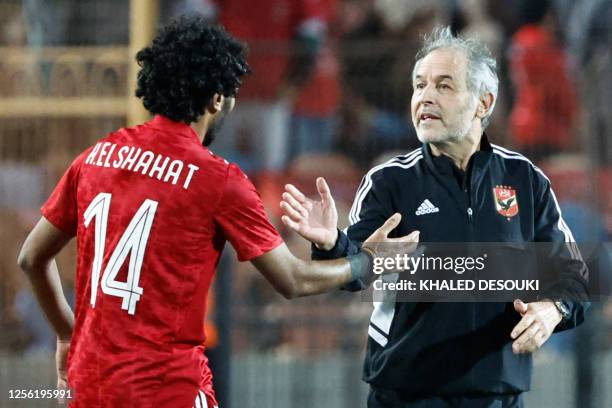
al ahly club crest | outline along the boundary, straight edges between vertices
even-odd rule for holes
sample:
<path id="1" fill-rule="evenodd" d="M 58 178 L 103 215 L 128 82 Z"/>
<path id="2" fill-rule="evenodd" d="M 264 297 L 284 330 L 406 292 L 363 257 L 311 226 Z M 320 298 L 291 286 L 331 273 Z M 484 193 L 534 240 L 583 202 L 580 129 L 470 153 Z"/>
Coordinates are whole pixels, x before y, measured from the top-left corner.
<path id="1" fill-rule="evenodd" d="M 509 218 L 515 216 L 519 210 L 516 192 L 512 187 L 508 186 L 501 186 L 499 185 L 494 188 L 495 205 L 498 212 L 501 215 Z"/>

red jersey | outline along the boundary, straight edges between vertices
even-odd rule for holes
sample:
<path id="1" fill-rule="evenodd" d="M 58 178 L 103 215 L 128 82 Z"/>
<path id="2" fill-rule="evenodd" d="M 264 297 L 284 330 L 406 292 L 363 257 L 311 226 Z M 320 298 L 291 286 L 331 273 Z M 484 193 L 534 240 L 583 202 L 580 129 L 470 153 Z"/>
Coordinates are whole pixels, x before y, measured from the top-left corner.
<path id="1" fill-rule="evenodd" d="M 203 147 L 197 135 L 190 126 L 157 116 L 146 124 L 112 133 L 78 157 L 71 165 L 42 209 L 43 216 L 61 230 L 77 236 L 78 251 L 76 286 L 75 324 L 68 362 L 68 379 L 74 394 L 73 407 L 192 407 L 203 391 L 208 397 L 209 406 L 215 406 L 211 375 L 203 351 L 205 337 L 203 325 L 208 290 L 225 241 L 229 239 L 242 262 L 257 257 L 277 247 L 283 241 L 267 219 L 259 196 L 252 184 L 237 166 L 228 163 Z"/>

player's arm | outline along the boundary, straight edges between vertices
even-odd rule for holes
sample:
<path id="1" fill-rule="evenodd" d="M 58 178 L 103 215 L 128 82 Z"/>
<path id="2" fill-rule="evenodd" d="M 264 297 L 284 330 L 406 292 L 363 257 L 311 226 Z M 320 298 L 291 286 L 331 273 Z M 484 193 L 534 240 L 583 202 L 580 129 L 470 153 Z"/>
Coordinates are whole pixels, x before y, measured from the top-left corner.
<path id="1" fill-rule="evenodd" d="M 46 218 L 42 217 L 28 236 L 21 249 L 18 259 L 18 264 L 25 273 L 32 286 L 36 298 L 57 335 L 59 340 L 67 340 L 71 338 L 74 322 L 74 315 L 67 302 L 63 292 L 57 266 L 54 259 L 57 254 L 69 241 L 72 237 L 49 222 Z"/>
<path id="2" fill-rule="evenodd" d="M 281 294 L 289 298 L 316 294 L 335 289 L 354 279 L 364 279 L 372 276 L 372 250 L 376 255 L 384 256 L 383 251 L 392 246 L 376 246 L 379 242 L 410 243 L 410 245 L 395 245 L 408 252 L 412 252 L 416 246 L 415 241 L 417 236 L 414 234 L 399 238 L 388 238 L 389 233 L 398 225 L 401 219 L 401 214 L 392 215 L 382 220 L 372 232 L 363 251 L 359 250 L 347 259 L 341 259 L 325 262 L 304 261 L 297 258 L 287 249 L 278 233 L 267 219 L 262 202 L 253 185 L 235 165 L 229 165 L 228 176 L 221 199 L 216 208 L 214 219 L 222 233 L 232 244 L 240 261 L 251 261 Z M 333 223 L 332 235 L 335 231 L 335 224 L 337 217 L 335 207 L 332 202 L 333 211 L 329 214 Z M 330 231 L 324 226 L 320 231 L 324 234 Z M 336 238 L 324 236 L 326 240 Z M 320 179 L 319 183 L 325 184 L 324 180 Z"/>
<path id="3" fill-rule="evenodd" d="M 401 220 L 401 216 L 398 212 L 391 217 L 366 240 L 358 253 L 340 259 L 321 261 L 305 261 L 294 256 L 284 244 L 252 260 L 256 267 L 274 287 L 277 291 L 287 298 L 292 298 L 323 293 L 340 287 L 355 280 L 368 280 L 373 278 L 372 263 L 375 256 L 379 255 L 378 250 L 380 243 L 406 243 L 402 247 L 409 252 L 414 250 L 418 238 L 418 234 L 411 234 L 404 237 L 392 239 L 388 237 L 389 233 L 395 229 Z"/>

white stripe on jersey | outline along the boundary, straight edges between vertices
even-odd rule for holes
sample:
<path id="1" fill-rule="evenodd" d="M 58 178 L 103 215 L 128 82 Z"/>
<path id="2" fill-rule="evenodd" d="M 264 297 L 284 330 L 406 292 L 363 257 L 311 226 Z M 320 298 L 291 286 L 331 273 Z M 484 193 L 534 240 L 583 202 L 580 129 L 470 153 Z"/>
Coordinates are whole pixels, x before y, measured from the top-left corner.
<path id="1" fill-rule="evenodd" d="M 371 169 L 362 180 L 358 188 L 354 201 L 353 207 L 357 201 L 361 202 L 367 193 L 368 189 L 364 190 L 365 186 L 370 180 L 371 175 L 379 169 L 384 167 L 388 167 L 392 163 L 403 163 L 409 161 L 421 151 L 421 147 L 406 154 L 407 155 L 397 156 L 390 160 Z M 351 214 L 349 214 L 349 221 L 350 223 Z"/>
<path id="2" fill-rule="evenodd" d="M 421 153 L 421 149 L 420 148 L 406 155 L 397 157 L 380 165 L 376 166 L 369 171 L 364 178 L 356 194 L 354 202 L 349 215 L 349 222 L 351 226 L 360 220 L 359 214 L 361 210 L 362 203 L 372 186 L 372 175 L 383 168 L 392 167 L 410 168 L 423 157 Z"/>
<path id="3" fill-rule="evenodd" d="M 386 337 L 385 337 L 375 329 L 371 326 L 369 326 L 368 331 L 368 335 L 379 344 L 383 347 L 388 343 L 388 341 Z"/>

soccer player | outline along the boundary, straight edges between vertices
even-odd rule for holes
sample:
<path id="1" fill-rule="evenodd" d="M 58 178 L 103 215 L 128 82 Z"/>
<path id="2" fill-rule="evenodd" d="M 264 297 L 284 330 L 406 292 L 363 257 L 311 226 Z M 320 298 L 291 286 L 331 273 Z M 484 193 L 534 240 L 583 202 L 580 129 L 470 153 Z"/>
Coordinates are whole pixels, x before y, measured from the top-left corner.
<path id="1" fill-rule="evenodd" d="M 244 47 L 219 27 L 210 26 L 200 18 L 183 18 L 162 29 L 150 45 L 135 56 L 141 67 L 136 94 L 155 117 L 146 124 L 113 132 L 76 158 L 42 208 L 42 217 L 28 237 L 19 256 L 19 265 L 26 271 L 37 298 L 58 337 L 56 361 L 59 387 L 70 387 L 73 407 L 216 407 L 216 403 L 203 346 L 205 335 L 202 329 L 207 293 L 225 241 L 231 241 L 240 261 L 250 260 L 280 294 L 288 298 L 326 292 L 370 273 L 374 246 L 346 259 L 324 262 L 307 262 L 294 257 L 265 216 L 263 205 L 254 187 L 240 169 L 207 150 L 223 118 L 232 109 L 242 77 L 249 72 Z M 74 235 L 78 241 L 75 316 L 64 298 L 54 257 Z M 400 222 L 400 215 L 394 215 L 368 241 L 414 241 L 414 235 L 391 240 L 385 237 Z M 332 199 L 325 181 L 320 179 L 318 185 L 322 200 Z"/>

